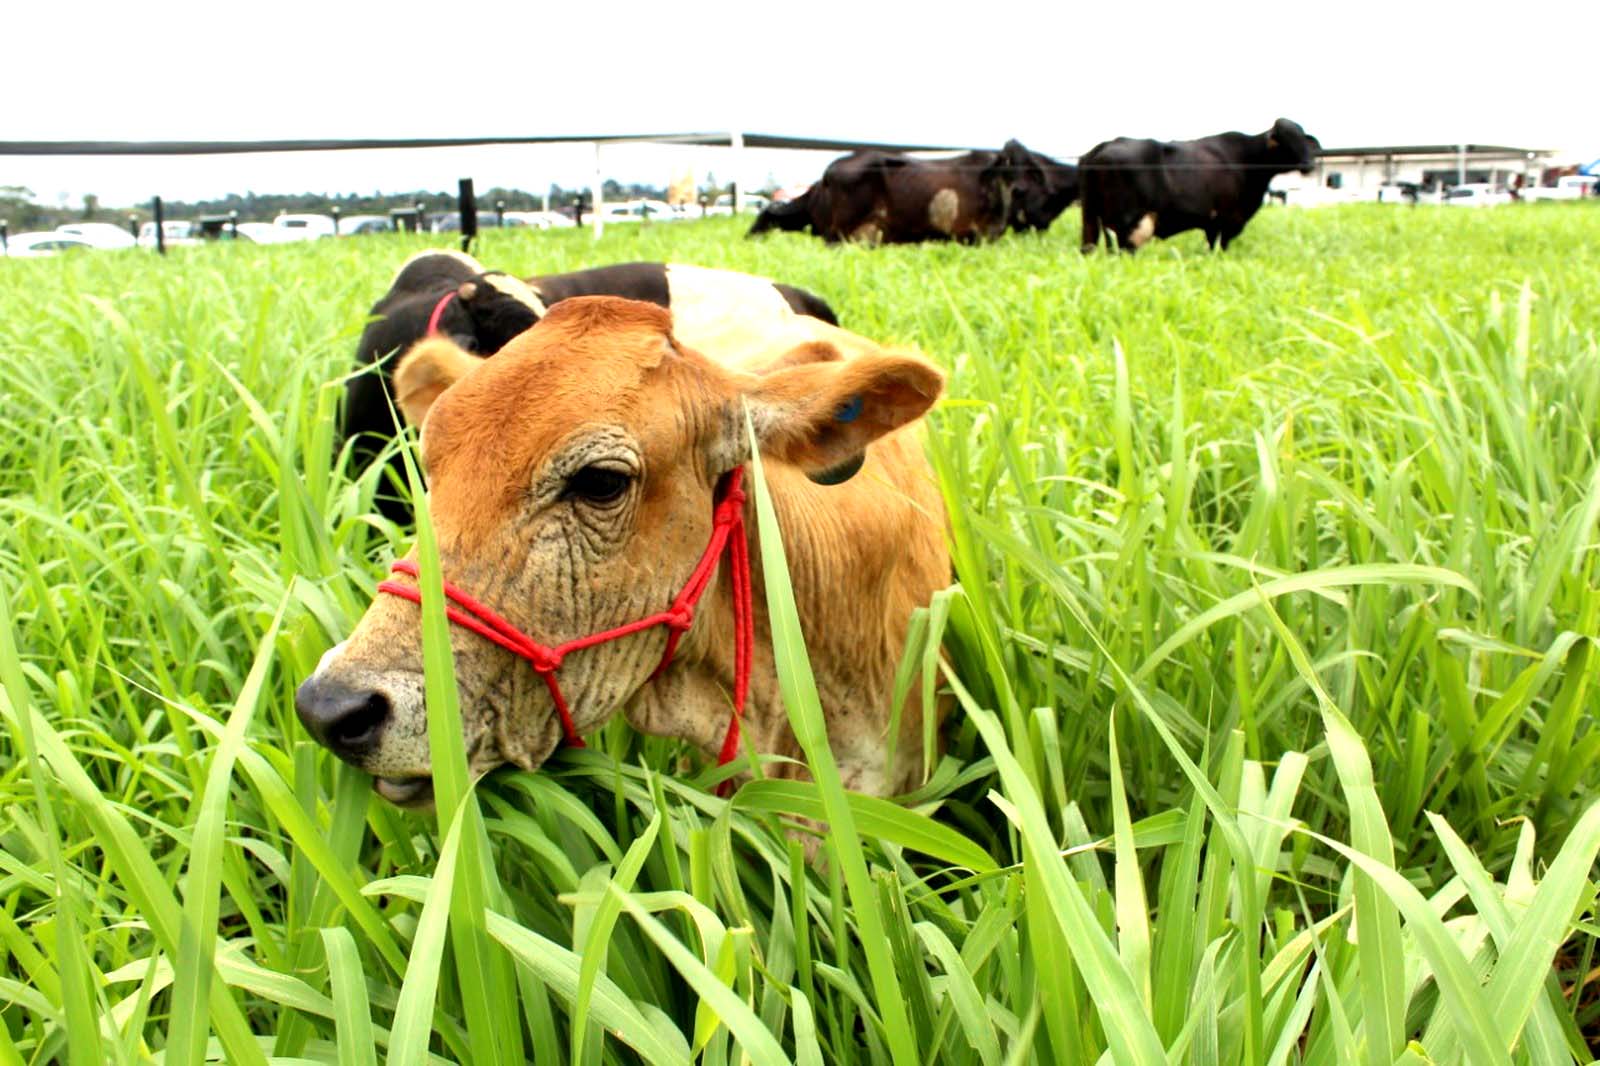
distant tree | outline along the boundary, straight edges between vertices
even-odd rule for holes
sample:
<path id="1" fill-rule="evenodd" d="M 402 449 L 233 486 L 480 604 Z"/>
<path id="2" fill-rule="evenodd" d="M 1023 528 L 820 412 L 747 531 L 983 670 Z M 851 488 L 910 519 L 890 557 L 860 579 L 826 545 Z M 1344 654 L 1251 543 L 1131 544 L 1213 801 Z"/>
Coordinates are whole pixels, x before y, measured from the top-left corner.
<path id="1" fill-rule="evenodd" d="M 55 214 L 50 208 L 33 202 L 33 191 L 23 186 L 11 185 L 0 185 L 0 220 L 7 221 L 11 233 L 52 228 L 55 224 Z"/>
<path id="2" fill-rule="evenodd" d="M 100 201 L 97 195 L 91 193 L 85 195 L 83 199 L 83 214 L 82 216 L 84 221 L 94 221 L 99 213 L 100 207 Z"/>

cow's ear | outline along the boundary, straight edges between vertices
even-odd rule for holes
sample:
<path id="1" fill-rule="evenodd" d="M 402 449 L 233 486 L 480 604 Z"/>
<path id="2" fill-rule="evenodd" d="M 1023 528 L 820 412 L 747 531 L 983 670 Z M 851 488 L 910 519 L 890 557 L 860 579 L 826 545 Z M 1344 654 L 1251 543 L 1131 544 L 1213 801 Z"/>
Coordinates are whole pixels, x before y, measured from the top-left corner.
<path id="1" fill-rule="evenodd" d="M 469 353 L 445 337 L 431 337 L 415 343 L 397 365 L 393 377 L 395 399 L 409 426 L 420 427 L 432 405 L 443 392 L 478 365 L 482 359 Z"/>
<path id="2" fill-rule="evenodd" d="M 845 480 L 860 467 L 866 447 L 876 439 L 921 417 L 936 401 L 944 386 L 944 373 L 923 358 L 908 354 L 874 352 L 847 359 L 818 359 L 814 350 L 800 363 L 772 369 L 742 392 L 762 453 L 798 466 L 814 480 L 827 485 Z"/>

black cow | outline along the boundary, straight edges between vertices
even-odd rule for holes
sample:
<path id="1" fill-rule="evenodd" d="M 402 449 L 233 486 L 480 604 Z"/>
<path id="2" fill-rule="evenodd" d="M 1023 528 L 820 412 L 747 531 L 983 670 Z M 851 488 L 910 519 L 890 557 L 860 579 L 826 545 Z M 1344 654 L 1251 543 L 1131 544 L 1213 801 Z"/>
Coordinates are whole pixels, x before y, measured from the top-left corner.
<path id="1" fill-rule="evenodd" d="M 1028 149 L 1016 139 L 1007 142 L 998 154 L 995 166 L 999 172 L 1008 176 L 1010 183 L 1010 228 L 1018 232 L 1047 230 L 1056 218 L 1080 196 L 1080 180 L 1077 166 L 1061 163 L 1046 155 Z"/>
<path id="2" fill-rule="evenodd" d="M 371 318 L 358 343 L 357 372 L 347 380 L 342 428 L 358 472 L 380 456 L 396 432 L 389 401 L 390 377 L 397 357 L 432 329 L 451 338 L 467 351 L 489 357 L 544 316 L 549 305 L 581 295 L 613 295 L 650 302 L 703 320 L 707 314 L 772 311 L 787 313 L 782 307 L 837 325 L 837 317 L 824 299 L 806 290 L 731 271 L 662 263 L 629 263 L 522 280 L 484 267 L 467 254 L 443 250 L 422 252 L 405 261 L 386 294 L 372 306 Z M 397 523 L 410 519 L 409 504 L 385 488 L 376 498 L 379 511 Z M 395 478 L 405 480 L 400 460 L 394 455 L 389 462 Z"/>
<path id="3" fill-rule="evenodd" d="M 1079 161 L 1083 213 L 1082 248 L 1087 251 L 1097 246 L 1106 232 L 1113 234 L 1119 247 L 1133 252 L 1154 237 L 1164 238 L 1192 229 L 1203 229 L 1211 246 L 1226 249 L 1262 205 L 1270 180 L 1279 173 L 1311 171 L 1320 143 L 1295 122 L 1280 117 L 1269 131 L 1257 135 L 1229 132 L 1190 141 L 1165 142 L 1148 139 L 1119 138 L 1099 144 Z"/>
<path id="4" fill-rule="evenodd" d="M 1025 148 L 1013 139 L 1000 151 L 974 151 L 950 159 L 924 160 L 889 151 L 859 150 L 832 162 L 818 181 L 800 197 L 765 208 L 746 236 L 756 236 L 772 230 L 811 231 L 830 243 L 846 240 L 899 243 L 952 239 L 965 242 L 996 238 L 1007 229 L 1043 229 L 1077 197 L 1076 169 Z"/>
<path id="5" fill-rule="evenodd" d="M 529 278 L 527 282 L 546 306 L 577 296 L 592 295 L 612 295 L 647 301 L 669 309 L 688 300 L 706 299 L 719 285 L 748 276 L 728 271 L 653 262 L 637 262 L 600 267 L 575 272 Z M 838 325 L 837 317 L 828 302 L 809 291 L 777 282 L 770 283 L 793 311 Z"/>
<path id="6" fill-rule="evenodd" d="M 357 366 L 369 370 L 347 378 L 342 428 L 345 439 L 350 440 L 355 469 L 365 469 L 394 437 L 395 425 L 388 398 L 390 374 L 397 356 L 433 328 L 471 351 L 488 356 L 535 323 L 544 314 L 544 306 L 522 280 L 487 270 L 472 257 L 454 251 L 430 251 L 417 254 L 403 264 L 386 293 L 374 304 L 358 344 Z M 409 517 L 409 507 L 396 498 L 380 493 L 379 510 L 397 522 Z M 390 464 L 403 481 L 403 469 L 396 458 Z"/>

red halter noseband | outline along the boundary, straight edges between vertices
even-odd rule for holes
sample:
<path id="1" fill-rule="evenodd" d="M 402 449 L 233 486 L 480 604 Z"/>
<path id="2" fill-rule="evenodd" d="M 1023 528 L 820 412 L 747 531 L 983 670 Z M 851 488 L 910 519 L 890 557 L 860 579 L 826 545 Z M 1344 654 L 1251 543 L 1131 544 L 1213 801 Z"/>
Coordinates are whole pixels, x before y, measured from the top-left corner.
<path id="1" fill-rule="evenodd" d="M 560 717 L 567 744 L 584 747 L 555 674 L 568 654 L 662 625 L 668 627 L 667 643 L 662 659 L 649 680 L 656 680 L 672 661 L 682 634 L 691 627 L 696 605 L 708 586 L 725 546 L 730 558 L 735 632 L 733 712 L 718 758 L 718 766 L 731 762 L 739 751 L 741 721 L 748 694 L 754 642 L 752 580 L 744 517 L 743 467 L 730 470 L 719 487 L 713 513 L 713 527 L 709 542 L 690 577 L 668 609 L 629 623 L 551 647 L 537 643 L 501 616 L 449 582 L 443 582 L 448 619 L 528 661 L 545 682 Z M 422 595 L 418 586 L 385 579 L 376 589 L 420 604 Z M 417 565 L 411 560 L 393 562 L 390 571 L 417 578 Z M 727 781 L 717 791 L 726 794 Z"/>

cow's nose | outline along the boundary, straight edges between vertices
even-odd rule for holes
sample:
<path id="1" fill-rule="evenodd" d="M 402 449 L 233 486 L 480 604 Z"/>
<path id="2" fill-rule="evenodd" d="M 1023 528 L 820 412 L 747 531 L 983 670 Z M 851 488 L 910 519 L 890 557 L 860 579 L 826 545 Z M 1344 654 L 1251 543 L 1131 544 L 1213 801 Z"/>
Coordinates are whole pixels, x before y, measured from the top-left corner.
<path id="1" fill-rule="evenodd" d="M 297 714 L 308 731 L 317 741 L 342 758 L 352 761 L 358 760 L 373 749 L 391 715 L 391 705 L 387 696 L 375 689 L 349 686 L 315 674 L 298 687 L 295 699 Z"/>

